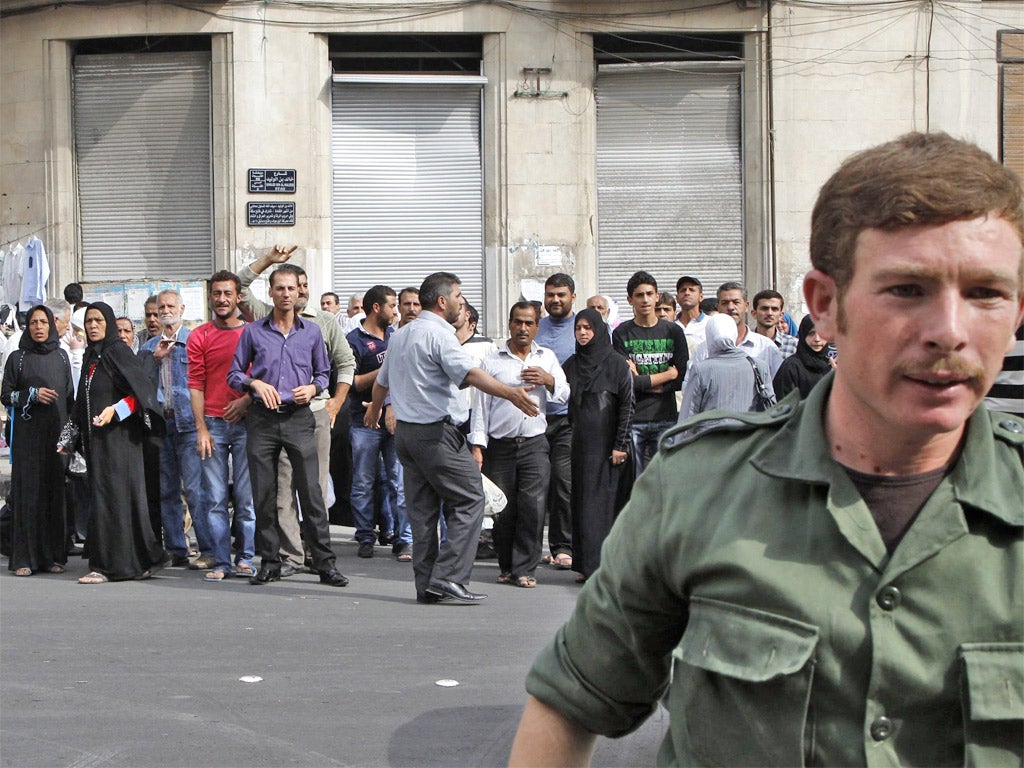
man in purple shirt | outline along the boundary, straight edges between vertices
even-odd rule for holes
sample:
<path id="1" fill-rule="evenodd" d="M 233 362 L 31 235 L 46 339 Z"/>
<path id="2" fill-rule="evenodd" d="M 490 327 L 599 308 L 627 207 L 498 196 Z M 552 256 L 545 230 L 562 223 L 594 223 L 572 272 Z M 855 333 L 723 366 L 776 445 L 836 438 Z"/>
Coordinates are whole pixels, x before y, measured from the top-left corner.
<path id="1" fill-rule="evenodd" d="M 253 585 L 266 584 L 281 577 L 276 497 L 278 461 L 281 449 L 285 450 L 291 463 L 303 516 L 302 525 L 303 537 L 310 545 L 315 570 L 319 572 L 321 582 L 343 588 L 349 581 L 335 568 L 335 555 L 331 548 L 327 512 L 318 481 L 319 471 L 314 432 L 316 422 L 308 404 L 329 384 L 330 365 L 321 331 L 317 325 L 303 320 L 294 310 L 298 292 L 298 279 L 294 269 L 285 264 L 270 275 L 270 288 L 273 310 L 267 317 L 247 325 L 241 335 L 228 376 L 228 384 L 234 389 L 249 392 L 255 400 L 247 415 L 247 451 L 256 516 L 256 549 L 261 558 L 260 569 L 250 580 Z"/>

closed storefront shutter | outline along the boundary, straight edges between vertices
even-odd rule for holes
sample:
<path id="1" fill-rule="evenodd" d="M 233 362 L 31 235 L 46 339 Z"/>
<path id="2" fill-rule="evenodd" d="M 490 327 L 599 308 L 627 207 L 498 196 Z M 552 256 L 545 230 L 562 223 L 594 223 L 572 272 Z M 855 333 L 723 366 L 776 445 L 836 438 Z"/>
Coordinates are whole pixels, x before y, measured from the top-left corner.
<path id="1" fill-rule="evenodd" d="M 740 97 L 742 76 L 735 66 L 717 67 L 674 63 L 662 65 L 601 65 L 597 82 L 598 284 L 600 292 L 622 300 L 628 279 L 635 271 L 644 270 L 656 276 L 660 289 L 674 292 L 676 278 L 685 274 L 697 276 L 705 284 L 705 295 L 712 295 L 718 283 L 744 279 L 744 243 Z"/>
<path id="2" fill-rule="evenodd" d="M 483 302 L 483 224 L 480 108 L 482 77 L 336 75 L 332 93 L 333 128 L 332 143 L 332 231 L 333 287 L 343 294 L 362 293 L 373 284 L 386 284 L 398 291 L 407 286 L 419 286 L 425 276 L 436 271 L 455 272 L 462 281 L 463 294 L 479 309 Z"/>
<path id="3" fill-rule="evenodd" d="M 177 280 L 206 278 L 213 267 L 212 208 L 210 54 L 205 52 L 81 55 L 74 58 L 74 126 L 83 267 L 81 276 L 86 281 L 158 278 Z"/>

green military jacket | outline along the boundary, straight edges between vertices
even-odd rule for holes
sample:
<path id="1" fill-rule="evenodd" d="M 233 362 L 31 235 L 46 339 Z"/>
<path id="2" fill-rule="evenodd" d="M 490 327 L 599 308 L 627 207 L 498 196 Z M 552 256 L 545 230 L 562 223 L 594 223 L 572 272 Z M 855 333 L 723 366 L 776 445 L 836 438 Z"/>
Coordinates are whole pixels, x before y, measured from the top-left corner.
<path id="1" fill-rule="evenodd" d="M 670 726 L 657 760 L 664 765 L 980 765 L 1021 765 L 1024 742 L 1024 514 L 1023 423 L 980 407 L 969 420 L 963 452 L 889 557 L 871 514 L 843 469 L 831 459 L 823 428 L 823 410 L 832 385 L 829 378 L 802 403 L 788 399 L 764 414 L 747 414 L 700 435 L 701 416 L 664 435 L 660 451 L 638 481 L 603 550 L 601 567 L 582 589 L 575 613 L 537 660 L 527 679 L 527 691 L 593 733 L 616 736 L 635 730 L 661 699 L 670 713 Z"/>

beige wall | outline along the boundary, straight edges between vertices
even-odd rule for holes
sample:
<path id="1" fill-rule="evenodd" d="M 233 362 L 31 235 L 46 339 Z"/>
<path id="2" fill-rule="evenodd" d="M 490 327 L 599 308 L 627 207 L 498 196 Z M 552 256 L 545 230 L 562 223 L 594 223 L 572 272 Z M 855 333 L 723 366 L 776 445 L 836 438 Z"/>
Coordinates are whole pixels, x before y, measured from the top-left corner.
<path id="1" fill-rule="evenodd" d="M 484 36 L 484 97 L 485 233 L 488 329 L 499 328 L 504 309 L 530 283 L 555 270 L 535 264 L 538 246 L 558 248 L 563 269 L 577 277 L 579 304 L 596 286 L 595 114 L 591 33 L 617 30 L 593 18 L 558 22 L 487 5 L 402 23 L 337 25 L 337 15 L 269 7 L 266 24 L 232 21 L 159 3 L 118 7 L 65 7 L 3 18 L 0 38 L 0 243 L 39 232 L 54 261 L 54 291 L 79 275 L 70 109 L 70 40 L 125 35 L 205 34 L 212 36 L 215 266 L 237 268 L 246 252 L 278 242 L 300 243 L 315 293 L 327 288 L 330 280 L 330 70 L 326 35 L 336 32 L 473 32 Z M 799 279 L 807 267 L 807 223 L 817 187 L 848 153 L 913 129 L 942 129 L 973 139 L 995 152 L 998 126 L 995 30 L 1024 25 L 1024 4 L 967 2 L 940 5 L 940 19 L 928 19 L 926 5 L 869 13 L 857 5 L 818 8 L 772 4 L 772 35 L 764 35 L 767 13 L 755 3 L 736 3 L 657 17 L 644 16 L 645 3 L 630 3 L 638 15 L 619 31 L 728 31 L 746 34 L 748 58 L 744 75 L 744 160 L 748 283 L 753 291 L 774 281 L 791 304 L 799 303 Z M 251 167 L 296 167 L 299 183 L 296 227 L 280 229 L 245 227 L 246 170 Z M 525 67 L 551 67 L 541 87 L 566 96 L 516 98 Z M 232 16 L 258 20 L 261 8 L 226 6 Z M 925 52 L 929 20 L 932 26 L 931 73 L 926 75 Z M 298 26 L 278 26 L 278 20 L 305 22 Z"/>

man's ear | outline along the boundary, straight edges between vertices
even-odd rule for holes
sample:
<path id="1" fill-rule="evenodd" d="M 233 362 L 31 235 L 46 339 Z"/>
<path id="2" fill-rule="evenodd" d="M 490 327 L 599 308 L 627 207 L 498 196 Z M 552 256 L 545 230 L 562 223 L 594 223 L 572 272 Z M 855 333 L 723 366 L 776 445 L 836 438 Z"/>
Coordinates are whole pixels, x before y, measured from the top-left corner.
<path id="1" fill-rule="evenodd" d="M 816 329 L 821 337 L 831 341 L 835 339 L 838 328 L 839 299 L 837 285 L 832 277 L 818 269 L 812 269 L 804 276 L 803 287 L 804 297 Z"/>

